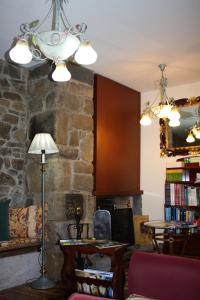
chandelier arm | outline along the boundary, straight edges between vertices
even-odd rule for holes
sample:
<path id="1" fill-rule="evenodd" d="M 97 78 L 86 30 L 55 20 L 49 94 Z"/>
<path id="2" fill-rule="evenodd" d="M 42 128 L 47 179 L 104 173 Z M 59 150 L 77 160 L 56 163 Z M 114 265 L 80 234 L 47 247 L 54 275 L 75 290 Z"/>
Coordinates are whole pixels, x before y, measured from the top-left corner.
<path id="1" fill-rule="evenodd" d="M 39 24 L 36 29 L 37 30 L 44 24 L 46 20 L 49 16 L 52 10 L 53 10 L 53 6 L 52 3 L 48 12 L 41 22 Z"/>
<path id="2" fill-rule="evenodd" d="M 66 28 L 71 27 L 72 27 L 72 26 L 67 17 L 63 8 L 63 5 L 61 8 L 62 14 L 61 15 L 63 22 L 63 23 Z M 65 22 L 66 20 L 67 25 L 67 27 L 65 23 Z M 65 21 L 64 20 L 65 18 Z"/>

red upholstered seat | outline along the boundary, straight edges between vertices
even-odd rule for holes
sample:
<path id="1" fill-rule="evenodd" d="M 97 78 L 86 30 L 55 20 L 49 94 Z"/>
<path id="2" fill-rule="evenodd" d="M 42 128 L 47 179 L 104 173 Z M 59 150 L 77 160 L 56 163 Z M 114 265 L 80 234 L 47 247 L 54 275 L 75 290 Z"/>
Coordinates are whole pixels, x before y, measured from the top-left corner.
<path id="1" fill-rule="evenodd" d="M 128 286 L 129 294 L 138 294 L 155 299 L 164 300 L 200 300 L 200 282 L 199 278 L 200 274 L 200 260 L 193 259 L 182 257 L 165 255 L 152 253 L 137 252 L 132 255 L 129 267 L 128 280 Z"/>

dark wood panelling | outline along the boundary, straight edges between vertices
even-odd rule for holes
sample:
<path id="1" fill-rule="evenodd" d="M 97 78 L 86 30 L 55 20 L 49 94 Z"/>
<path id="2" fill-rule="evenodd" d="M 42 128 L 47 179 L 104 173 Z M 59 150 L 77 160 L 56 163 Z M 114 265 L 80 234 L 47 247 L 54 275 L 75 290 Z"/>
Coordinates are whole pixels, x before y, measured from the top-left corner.
<path id="1" fill-rule="evenodd" d="M 140 93 L 102 76 L 98 75 L 95 75 L 95 94 L 94 98 L 95 106 L 95 159 L 94 163 L 95 167 L 95 195 L 100 196 L 131 195 L 140 193 L 140 126 L 139 122 L 140 116 Z"/>

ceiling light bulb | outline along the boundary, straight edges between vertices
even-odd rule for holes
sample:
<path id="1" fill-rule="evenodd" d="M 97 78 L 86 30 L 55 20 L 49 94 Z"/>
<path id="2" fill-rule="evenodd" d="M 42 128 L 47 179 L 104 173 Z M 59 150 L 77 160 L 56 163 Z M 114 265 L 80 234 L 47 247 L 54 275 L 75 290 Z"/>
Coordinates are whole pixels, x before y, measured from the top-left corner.
<path id="1" fill-rule="evenodd" d="M 200 139 L 200 129 L 197 129 L 195 136 L 197 139 Z"/>
<path id="2" fill-rule="evenodd" d="M 26 40 L 22 39 L 20 40 L 18 40 L 15 46 L 9 51 L 9 55 L 12 61 L 16 62 L 14 63 L 24 64 L 28 64 L 32 59 L 32 54 L 30 50 L 29 51 L 28 42 Z"/>
<path id="3" fill-rule="evenodd" d="M 76 62 L 83 65 L 88 65 L 94 63 L 97 59 L 97 54 L 95 50 L 92 47 L 89 41 L 82 41 L 74 57 Z"/>
<path id="4" fill-rule="evenodd" d="M 141 119 L 140 120 L 140 124 L 144 126 L 148 126 L 151 125 L 152 121 L 150 117 L 149 113 L 145 112 L 147 113 L 143 113 Z"/>
<path id="5" fill-rule="evenodd" d="M 187 143 L 192 143 L 196 140 L 195 139 L 191 132 L 188 134 L 187 140 L 186 138 Z"/>
<path id="6" fill-rule="evenodd" d="M 180 119 L 180 114 L 177 107 L 173 106 L 175 107 L 172 107 L 169 113 L 169 119 L 171 120 L 175 120 Z"/>
<path id="7" fill-rule="evenodd" d="M 170 119 L 169 123 L 168 123 L 170 127 L 177 127 L 181 124 L 180 123 L 179 119 Z"/>
<path id="8" fill-rule="evenodd" d="M 67 81 L 71 79 L 71 74 L 68 70 L 64 62 L 60 62 L 56 64 L 56 67 L 53 73 L 52 74 L 52 79 L 57 82 L 62 82 Z"/>

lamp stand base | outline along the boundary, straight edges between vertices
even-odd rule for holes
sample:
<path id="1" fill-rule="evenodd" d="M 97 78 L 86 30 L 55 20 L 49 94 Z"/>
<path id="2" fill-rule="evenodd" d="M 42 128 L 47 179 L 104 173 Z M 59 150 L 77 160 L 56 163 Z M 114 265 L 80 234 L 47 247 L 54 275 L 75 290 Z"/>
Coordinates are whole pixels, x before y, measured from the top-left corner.
<path id="1" fill-rule="evenodd" d="M 55 283 L 47 277 L 45 276 L 41 276 L 30 284 L 33 289 L 46 289 L 53 288 L 55 285 Z"/>

